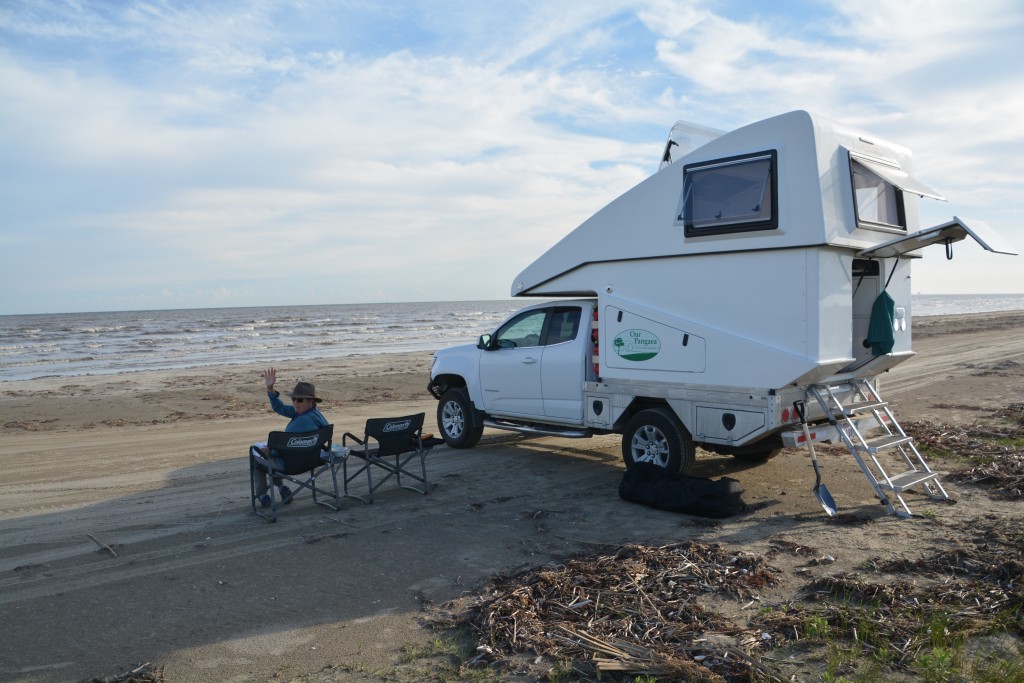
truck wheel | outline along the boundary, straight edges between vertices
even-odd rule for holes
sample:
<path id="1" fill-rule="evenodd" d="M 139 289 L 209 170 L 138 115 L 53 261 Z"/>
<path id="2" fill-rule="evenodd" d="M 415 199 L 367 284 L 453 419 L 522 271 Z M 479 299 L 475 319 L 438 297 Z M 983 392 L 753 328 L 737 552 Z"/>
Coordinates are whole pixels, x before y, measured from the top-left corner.
<path id="1" fill-rule="evenodd" d="M 627 467 L 636 462 L 645 462 L 657 465 L 671 472 L 689 474 L 695 466 L 695 447 L 688 431 L 671 416 L 661 409 L 648 409 L 638 413 L 629 421 L 622 437 L 622 449 L 623 459 Z"/>
<path id="2" fill-rule="evenodd" d="M 480 441 L 483 430 L 482 421 L 478 418 L 470 400 L 462 388 L 450 389 L 444 393 L 439 401 L 437 411 L 437 421 L 438 427 L 447 445 L 454 448 L 470 448 Z"/>

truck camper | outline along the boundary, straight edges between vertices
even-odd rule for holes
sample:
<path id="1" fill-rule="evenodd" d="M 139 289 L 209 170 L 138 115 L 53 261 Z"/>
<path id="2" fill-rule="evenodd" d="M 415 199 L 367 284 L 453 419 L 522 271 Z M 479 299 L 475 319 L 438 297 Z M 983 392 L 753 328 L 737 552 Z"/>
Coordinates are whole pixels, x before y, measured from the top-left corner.
<path id="1" fill-rule="evenodd" d="M 428 388 L 438 401 L 438 427 L 449 446 L 473 447 L 485 426 L 529 433 L 584 437 L 596 434 L 620 433 L 625 464 L 644 460 L 684 474 L 694 468 L 696 447 L 749 460 L 768 460 L 786 446 L 841 440 L 851 451 L 880 498 L 893 514 L 910 515 L 901 493 L 918 485 L 936 499 L 948 496 L 878 393 L 877 375 L 912 357 L 911 264 L 923 247 L 942 244 L 950 257 L 954 242 L 970 237 L 988 251 L 1014 255 L 1015 251 L 983 223 L 956 218 L 918 231 L 918 202 L 944 199 L 916 178 L 909 149 L 804 110 L 793 111 L 725 133 L 680 122 L 671 131 L 659 170 L 593 215 L 515 277 L 511 295 L 550 299 L 519 311 L 476 343 L 437 351 Z M 892 449 L 907 471 L 890 476 L 877 454 Z M 812 423 L 805 439 L 802 422 Z"/>

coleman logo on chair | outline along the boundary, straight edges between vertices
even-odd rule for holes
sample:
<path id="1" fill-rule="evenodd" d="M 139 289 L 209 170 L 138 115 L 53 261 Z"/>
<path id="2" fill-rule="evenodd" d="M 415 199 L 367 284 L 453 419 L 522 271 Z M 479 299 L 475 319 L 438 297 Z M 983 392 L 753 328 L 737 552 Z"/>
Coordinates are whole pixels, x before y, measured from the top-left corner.
<path id="1" fill-rule="evenodd" d="M 310 447 L 317 445 L 319 434 L 306 437 L 294 437 L 289 439 L 287 443 L 287 447 L 295 448 Z"/>
<path id="2" fill-rule="evenodd" d="M 404 421 L 390 422 L 385 425 L 383 429 L 384 432 L 391 432 L 402 431 L 408 429 L 411 424 L 411 420 L 402 420 Z"/>

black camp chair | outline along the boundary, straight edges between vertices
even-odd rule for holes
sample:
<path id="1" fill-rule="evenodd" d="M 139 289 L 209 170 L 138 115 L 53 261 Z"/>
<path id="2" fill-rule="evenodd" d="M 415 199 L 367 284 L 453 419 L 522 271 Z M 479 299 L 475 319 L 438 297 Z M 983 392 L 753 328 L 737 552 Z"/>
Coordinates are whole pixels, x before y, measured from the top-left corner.
<path id="1" fill-rule="evenodd" d="M 302 488 L 311 490 L 314 503 L 336 510 L 340 510 L 340 497 L 336 479 L 332 475 L 333 491 L 317 486 L 317 478 L 326 472 L 333 473 L 330 463 L 330 451 L 334 425 L 328 425 L 315 431 L 299 433 L 291 432 L 271 432 L 268 437 L 268 447 L 275 456 L 283 460 L 283 468 L 279 469 L 253 445 L 249 451 L 251 495 L 251 504 L 254 512 L 272 522 L 276 521 L 278 506 L 289 503 Z M 268 472 L 272 481 L 268 492 L 271 504 L 267 511 L 257 509 L 256 474 L 258 470 Z M 274 494 L 278 481 L 292 482 L 298 487 L 285 498 L 278 501 Z M 334 503 L 318 500 L 317 493 L 332 498 Z"/>
<path id="2" fill-rule="evenodd" d="M 362 439 L 347 431 L 343 436 L 342 445 L 349 448 L 349 458 L 343 461 L 344 495 L 370 503 L 373 499 L 373 493 L 393 476 L 400 487 L 423 494 L 427 493 L 426 455 L 433 446 L 444 442 L 433 437 L 423 438 L 422 431 L 425 413 L 401 417 L 385 418 L 374 418 L 367 420 Z M 368 488 L 366 496 L 349 494 L 349 484 L 365 472 Z M 362 459 L 362 464 L 352 473 L 348 474 L 348 460 L 352 458 Z M 380 469 L 385 475 L 374 482 L 373 469 Z M 422 487 L 403 483 L 402 476 L 419 483 Z M 411 469 L 417 459 L 419 464 L 418 471 Z"/>

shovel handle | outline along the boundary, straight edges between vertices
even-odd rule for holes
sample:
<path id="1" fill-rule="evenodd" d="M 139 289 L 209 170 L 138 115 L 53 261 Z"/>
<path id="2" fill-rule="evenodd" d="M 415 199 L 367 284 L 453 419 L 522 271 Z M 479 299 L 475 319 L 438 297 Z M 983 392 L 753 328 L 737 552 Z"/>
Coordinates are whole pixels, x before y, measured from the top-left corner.
<path id="1" fill-rule="evenodd" d="M 793 404 L 794 411 L 796 412 L 801 422 L 806 424 L 806 419 L 805 404 L 803 400 L 796 400 Z"/>

